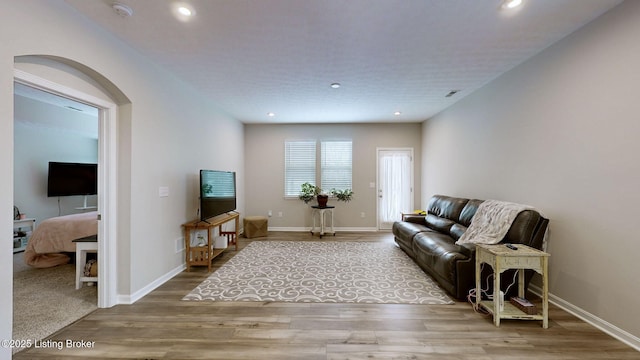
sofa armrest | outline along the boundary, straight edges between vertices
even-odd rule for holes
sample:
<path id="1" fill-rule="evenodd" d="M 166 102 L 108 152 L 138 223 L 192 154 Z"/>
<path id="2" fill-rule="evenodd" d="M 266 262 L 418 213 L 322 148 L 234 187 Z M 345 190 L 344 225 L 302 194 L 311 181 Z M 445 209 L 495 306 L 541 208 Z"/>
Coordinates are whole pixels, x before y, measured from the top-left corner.
<path id="1" fill-rule="evenodd" d="M 403 221 L 408 222 L 425 225 L 425 216 L 423 215 L 419 215 L 415 214 L 417 215 L 405 215 Z"/>
<path id="2" fill-rule="evenodd" d="M 470 258 L 473 258 L 476 250 L 476 244 L 472 243 L 464 243 L 457 246 L 461 247 L 460 248 L 460 253 Z"/>

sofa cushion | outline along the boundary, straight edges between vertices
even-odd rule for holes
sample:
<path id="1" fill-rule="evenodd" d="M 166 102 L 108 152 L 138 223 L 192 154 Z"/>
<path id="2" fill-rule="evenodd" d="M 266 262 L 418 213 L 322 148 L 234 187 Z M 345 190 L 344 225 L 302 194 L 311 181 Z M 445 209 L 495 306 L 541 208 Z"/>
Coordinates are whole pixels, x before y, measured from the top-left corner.
<path id="1" fill-rule="evenodd" d="M 441 195 L 434 195 L 430 200 L 427 208 L 428 214 L 432 214 L 439 217 L 449 219 L 457 222 L 464 207 L 467 203 L 468 199 L 450 197 Z"/>
<path id="2" fill-rule="evenodd" d="M 509 243 L 522 243 L 535 248 L 541 248 L 541 244 L 534 244 L 530 242 L 534 240 L 531 236 L 541 220 L 541 216 L 536 210 L 527 210 L 520 212 L 511 225 L 502 242 Z"/>
<path id="3" fill-rule="evenodd" d="M 400 238 L 405 238 L 410 241 L 418 232 L 430 230 L 423 224 L 420 224 L 408 222 L 394 222 L 392 229 L 392 233 Z"/>
<path id="4" fill-rule="evenodd" d="M 452 220 L 445 218 L 439 217 L 432 214 L 428 214 L 425 218 L 426 226 L 436 231 L 448 234 L 451 227 L 456 223 Z"/>
<path id="5" fill-rule="evenodd" d="M 467 229 L 467 227 L 456 223 L 450 228 L 449 233 L 454 240 L 455 241 L 457 241 L 464 233 Z"/>
<path id="6" fill-rule="evenodd" d="M 396 241 L 401 248 L 406 251 L 410 251 L 409 255 L 413 257 L 412 250 L 412 240 L 415 235 L 420 232 L 427 231 L 432 231 L 423 224 L 419 224 L 411 222 L 403 222 L 394 222 L 392 229 L 392 233 L 394 234 Z"/>
<path id="7" fill-rule="evenodd" d="M 456 275 L 456 261 L 469 258 L 462 254 L 459 246 L 455 244 L 452 238 L 448 235 L 436 232 L 422 232 L 415 235 L 413 239 L 413 248 L 414 256 L 421 261 L 434 273 L 452 283 L 455 283 Z"/>
<path id="8" fill-rule="evenodd" d="M 471 224 L 472 219 L 476 212 L 479 206 L 484 200 L 473 199 L 469 200 L 462 210 L 459 219 L 458 223 L 459 223 L 467 227 Z"/>

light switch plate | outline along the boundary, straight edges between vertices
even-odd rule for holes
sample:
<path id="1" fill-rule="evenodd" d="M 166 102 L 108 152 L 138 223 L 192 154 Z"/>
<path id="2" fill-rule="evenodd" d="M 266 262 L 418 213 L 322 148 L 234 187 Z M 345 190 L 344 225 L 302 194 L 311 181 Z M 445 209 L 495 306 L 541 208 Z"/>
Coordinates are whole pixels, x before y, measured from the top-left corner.
<path id="1" fill-rule="evenodd" d="M 159 196 L 162 197 L 168 197 L 169 195 L 169 187 L 164 186 L 160 186 L 162 187 L 159 187 Z"/>

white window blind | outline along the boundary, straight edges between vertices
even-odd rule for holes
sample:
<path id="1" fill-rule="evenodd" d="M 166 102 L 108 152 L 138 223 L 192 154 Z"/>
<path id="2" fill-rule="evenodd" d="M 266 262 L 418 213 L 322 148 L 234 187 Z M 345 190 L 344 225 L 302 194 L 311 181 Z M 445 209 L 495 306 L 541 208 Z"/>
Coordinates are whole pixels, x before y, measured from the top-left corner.
<path id="1" fill-rule="evenodd" d="M 321 187 L 326 193 L 333 189 L 341 190 L 348 189 L 352 189 L 352 141 L 321 141 Z"/>
<path id="2" fill-rule="evenodd" d="M 302 183 L 308 182 L 316 185 L 316 140 L 303 140 L 301 141 L 285 141 L 285 197 L 298 196 L 300 192 Z"/>

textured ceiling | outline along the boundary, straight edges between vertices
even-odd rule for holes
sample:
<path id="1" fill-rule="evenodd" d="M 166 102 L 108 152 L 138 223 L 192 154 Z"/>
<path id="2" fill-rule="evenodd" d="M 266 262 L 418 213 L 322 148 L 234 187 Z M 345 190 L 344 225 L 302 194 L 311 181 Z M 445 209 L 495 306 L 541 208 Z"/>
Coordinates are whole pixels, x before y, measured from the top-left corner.
<path id="1" fill-rule="evenodd" d="M 501 10 L 501 0 L 189 0 L 196 13 L 190 21 L 179 21 L 173 14 L 174 2 L 166 0 L 120 0 L 134 11 L 133 16 L 124 18 L 114 12 L 108 0 L 65 0 L 68 4 L 95 23 L 111 32 L 156 63 L 192 85 L 220 108 L 244 123 L 370 122 L 412 122 L 425 120 L 617 5 L 622 0 L 526 0 L 523 6 L 512 12 Z M 334 81 L 343 84 L 338 90 L 329 87 Z M 455 96 L 445 97 L 451 90 L 461 90 Z M 400 116 L 393 116 L 394 111 L 403 112 Z"/>

